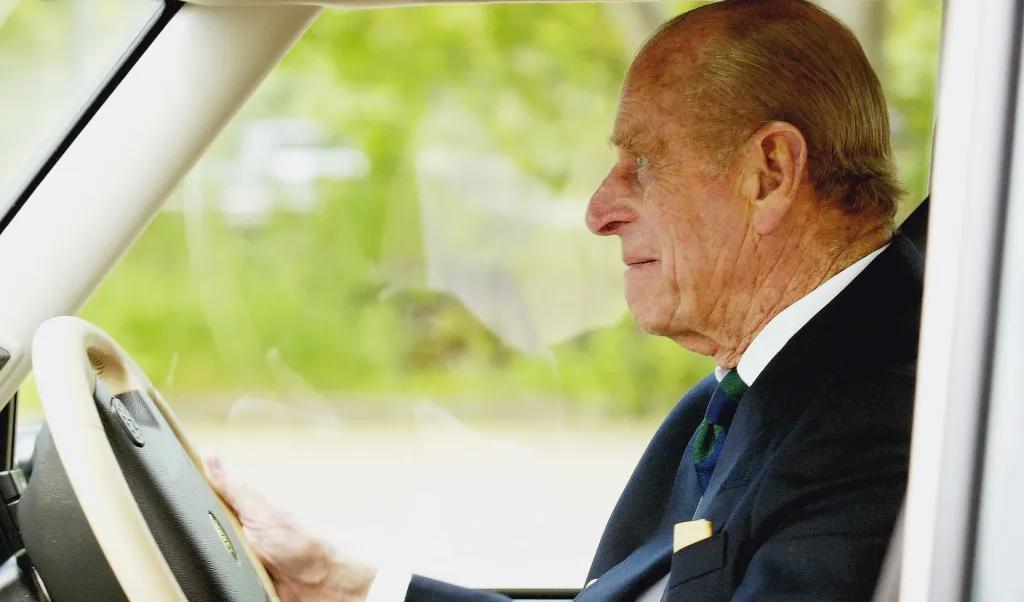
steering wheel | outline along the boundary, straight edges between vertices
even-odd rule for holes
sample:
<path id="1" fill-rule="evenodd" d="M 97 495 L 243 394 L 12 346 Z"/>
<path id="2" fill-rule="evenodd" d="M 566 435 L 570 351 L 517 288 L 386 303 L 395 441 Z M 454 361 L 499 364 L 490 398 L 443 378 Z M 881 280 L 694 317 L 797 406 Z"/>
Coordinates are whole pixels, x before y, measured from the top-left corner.
<path id="1" fill-rule="evenodd" d="M 56 317 L 41 325 L 34 336 L 32 355 L 35 377 L 47 425 L 37 441 L 31 478 L 21 498 L 18 521 L 26 551 L 53 600 L 128 600 L 133 602 L 278 601 L 273 585 L 244 537 L 236 517 L 210 487 L 201 468 L 200 460 L 169 406 L 129 355 L 108 335 L 90 323 L 74 317 Z"/>

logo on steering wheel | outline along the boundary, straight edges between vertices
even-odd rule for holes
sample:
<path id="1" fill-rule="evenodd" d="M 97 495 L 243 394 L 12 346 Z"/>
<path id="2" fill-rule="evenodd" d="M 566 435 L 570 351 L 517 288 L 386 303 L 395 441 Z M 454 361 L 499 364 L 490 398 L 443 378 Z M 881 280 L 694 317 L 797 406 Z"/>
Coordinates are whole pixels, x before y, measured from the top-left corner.
<path id="1" fill-rule="evenodd" d="M 211 512 L 207 513 L 214 528 L 218 534 L 221 541 L 224 546 L 237 563 L 239 560 L 236 550 L 219 521 Z"/>

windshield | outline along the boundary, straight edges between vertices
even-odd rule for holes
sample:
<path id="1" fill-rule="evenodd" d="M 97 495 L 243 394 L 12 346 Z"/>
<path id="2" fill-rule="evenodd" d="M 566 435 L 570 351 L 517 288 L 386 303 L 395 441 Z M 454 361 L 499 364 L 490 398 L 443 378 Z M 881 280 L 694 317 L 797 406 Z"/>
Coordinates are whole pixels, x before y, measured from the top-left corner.
<path id="1" fill-rule="evenodd" d="M 147 0 L 0 0 L 0 108 L 0 206 L 6 206 L 67 128 L 123 52 L 161 4 Z"/>
<path id="2" fill-rule="evenodd" d="M 636 48 L 663 20 L 697 3 L 457 5 L 362 11 L 325 11 L 219 138 L 80 313 L 119 340 L 165 395 L 203 453 L 215 451 L 231 470 L 338 548 L 360 558 L 475 587 L 579 587 L 609 514 L 649 438 L 681 395 L 712 369 L 711 361 L 639 330 L 625 309 L 619 243 L 587 233 L 583 217 L 586 202 L 613 159 L 609 136 L 624 72 Z M 901 181 L 909 193 L 900 218 L 926 194 L 941 5 L 931 0 L 829 3 L 857 32 L 882 77 L 890 107 Z M 29 387 L 18 410 L 23 421 L 39 409 Z"/>

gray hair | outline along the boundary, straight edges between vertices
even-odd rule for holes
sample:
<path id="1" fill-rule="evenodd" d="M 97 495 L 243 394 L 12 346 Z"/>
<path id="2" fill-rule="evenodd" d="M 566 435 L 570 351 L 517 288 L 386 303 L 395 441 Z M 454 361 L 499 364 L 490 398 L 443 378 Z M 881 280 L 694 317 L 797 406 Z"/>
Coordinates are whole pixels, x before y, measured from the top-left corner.
<path id="1" fill-rule="evenodd" d="M 686 76 L 685 110 L 697 115 L 698 138 L 712 151 L 713 170 L 724 170 L 740 144 L 764 124 L 782 120 L 797 127 L 808 144 L 808 176 L 821 197 L 840 201 L 849 213 L 867 212 L 891 223 L 903 191 L 897 180 L 891 147 L 888 115 L 881 84 L 853 33 L 828 13 L 804 0 L 725 0 L 681 15 L 664 24 L 652 41 L 703 15 L 715 26 L 700 58 Z"/>

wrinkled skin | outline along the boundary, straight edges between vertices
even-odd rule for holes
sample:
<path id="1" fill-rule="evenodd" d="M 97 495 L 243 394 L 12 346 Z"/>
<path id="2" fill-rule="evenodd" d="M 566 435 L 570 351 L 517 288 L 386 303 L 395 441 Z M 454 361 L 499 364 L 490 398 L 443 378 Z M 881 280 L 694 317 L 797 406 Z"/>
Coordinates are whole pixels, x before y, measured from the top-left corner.
<path id="1" fill-rule="evenodd" d="M 245 536 L 274 583 L 282 602 L 360 602 L 365 600 L 375 574 L 373 569 L 340 557 L 323 542 L 306 533 L 285 513 L 273 507 L 261 496 L 235 477 L 224 470 L 219 459 L 210 456 L 204 463 L 208 479 L 225 502 L 233 509 L 242 525 Z"/>
<path id="2" fill-rule="evenodd" d="M 720 368 L 734 367 L 750 342 L 771 318 L 839 271 L 886 243 L 891 235 L 890 225 L 873 216 L 847 214 L 835 199 L 820 199 L 807 173 L 807 145 L 799 129 L 781 120 L 765 123 L 729 153 L 723 170 L 720 149 L 712 148 L 699 132 L 700 107 L 687 106 L 679 97 L 689 84 L 688 75 L 701 56 L 703 41 L 716 34 L 716 23 L 699 19 L 649 42 L 627 73 L 611 140 L 617 151 L 617 160 L 592 197 L 586 213 L 586 224 L 595 235 L 620 237 L 626 300 L 639 327 L 653 334 L 668 337 L 692 351 L 713 357 Z"/>

